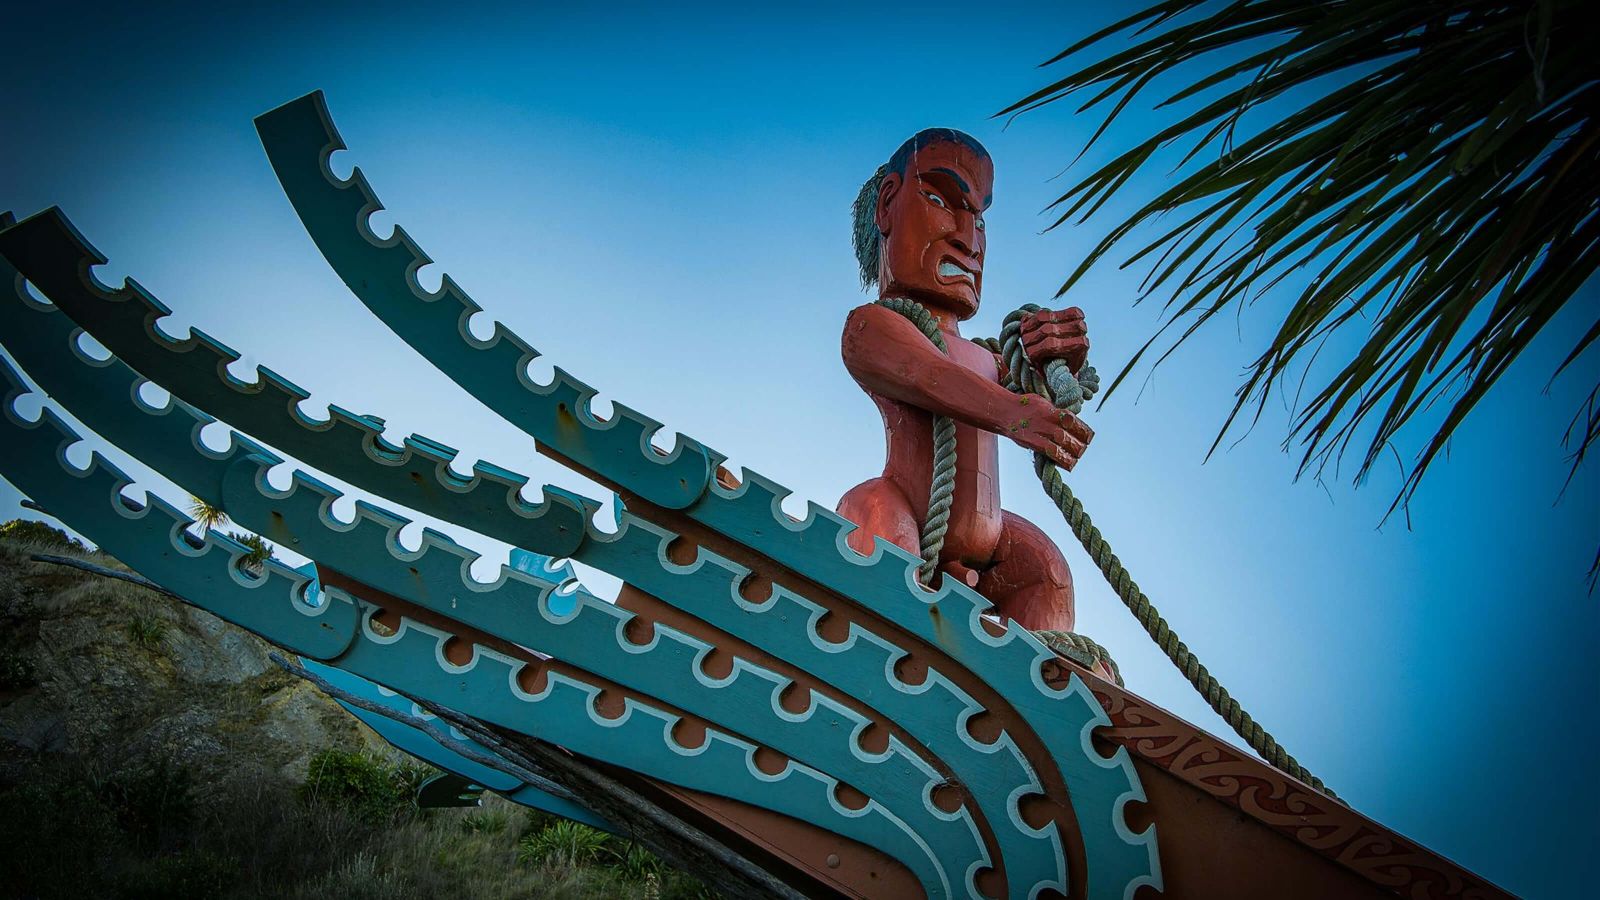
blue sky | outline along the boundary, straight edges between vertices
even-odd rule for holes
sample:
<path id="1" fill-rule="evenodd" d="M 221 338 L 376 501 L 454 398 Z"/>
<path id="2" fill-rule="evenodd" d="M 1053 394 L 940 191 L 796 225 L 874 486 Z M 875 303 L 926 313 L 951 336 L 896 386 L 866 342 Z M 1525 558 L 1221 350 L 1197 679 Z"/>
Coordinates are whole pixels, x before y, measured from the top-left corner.
<path id="1" fill-rule="evenodd" d="M 335 159 L 336 172 L 360 164 L 389 208 L 377 228 L 399 221 L 436 260 L 423 283 L 447 270 L 487 309 L 581 379 L 783 483 L 825 506 L 882 466 L 877 412 L 844 372 L 837 347 L 844 314 L 860 302 L 847 213 L 858 186 L 906 135 L 931 124 L 958 127 L 984 140 L 997 161 L 984 306 L 968 333 L 993 334 L 1008 309 L 1044 301 L 1108 224 L 1164 181 L 1155 169 L 1088 226 L 1046 232 L 1040 210 L 1074 178 L 1167 115 L 1137 108 L 1071 171 L 1053 181 L 1099 120 L 1061 105 L 1006 124 L 989 114 L 1044 83 L 1034 65 L 1114 15 L 1122 4 L 987 4 L 777 13 L 730 9 L 463 10 L 176 11 L 14 14 L 0 148 L 0 206 L 24 215 L 58 203 L 110 259 L 102 279 L 133 275 L 175 310 L 168 331 L 195 324 L 331 402 L 387 418 L 392 434 L 422 433 L 554 484 L 594 488 L 533 454 L 528 441 L 432 372 L 344 290 L 305 236 L 266 163 L 250 122 L 254 115 L 320 87 L 352 151 Z M 1595 353 L 1551 385 L 1548 375 L 1596 310 L 1594 285 L 1515 366 L 1456 439 L 1403 517 L 1380 524 L 1400 479 L 1383 466 L 1357 491 L 1346 477 L 1294 482 L 1296 458 L 1281 453 L 1288 401 L 1272 403 L 1249 437 L 1202 462 L 1247 364 L 1276 326 L 1274 297 L 1207 329 L 1143 382 L 1145 370 L 1089 418 L 1098 436 L 1071 481 L 1115 549 L 1188 644 L 1283 743 L 1357 808 L 1520 894 L 1558 897 L 1582 884 L 1581 860 L 1599 838 L 1600 779 L 1592 767 L 1600 683 L 1590 666 L 1598 609 L 1583 580 L 1599 536 L 1600 476 L 1591 464 L 1566 489 L 1562 430 L 1596 375 Z M 1163 659 L 1103 583 L 1038 490 L 1020 448 L 1002 449 L 1004 501 L 1062 542 L 1078 582 L 1079 628 L 1111 648 L 1133 689 L 1221 736 L 1230 734 Z M 1160 322 L 1157 302 L 1134 307 L 1138 275 L 1104 266 L 1066 298 L 1086 310 L 1101 372 L 1113 373 Z M 17 514 L 17 493 L 0 484 L 0 519 Z"/>

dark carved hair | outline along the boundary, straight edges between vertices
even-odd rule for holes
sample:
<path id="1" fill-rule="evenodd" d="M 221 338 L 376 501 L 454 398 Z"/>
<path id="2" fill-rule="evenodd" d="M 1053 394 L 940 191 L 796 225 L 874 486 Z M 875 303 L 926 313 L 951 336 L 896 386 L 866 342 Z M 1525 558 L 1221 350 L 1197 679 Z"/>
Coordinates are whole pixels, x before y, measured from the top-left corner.
<path id="1" fill-rule="evenodd" d="M 987 159 L 990 154 L 976 139 L 961 131 L 947 128 L 930 128 L 920 131 L 905 141 L 894 153 L 886 164 L 880 167 L 863 185 L 852 207 L 854 249 L 859 263 L 863 290 L 877 283 L 881 245 L 875 219 L 876 207 L 883 179 L 891 172 L 903 175 L 910 157 L 921 148 L 944 143 L 955 143 L 965 146 Z"/>

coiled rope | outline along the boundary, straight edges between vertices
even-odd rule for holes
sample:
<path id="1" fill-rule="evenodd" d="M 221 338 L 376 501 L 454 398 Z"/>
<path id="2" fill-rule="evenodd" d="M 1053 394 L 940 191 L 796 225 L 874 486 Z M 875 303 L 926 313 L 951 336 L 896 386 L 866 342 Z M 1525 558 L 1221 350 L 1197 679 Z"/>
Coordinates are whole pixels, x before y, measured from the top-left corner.
<path id="1" fill-rule="evenodd" d="M 1330 797 L 1337 796 L 1292 757 L 1240 705 L 1177 636 L 1128 573 L 1048 456 L 1034 453 L 1034 469 L 1044 489 L 1110 586 L 1163 652 L 1218 715 L 1264 760 Z M 1060 408 L 1076 414 L 1099 387 L 1098 375 L 1087 366 L 1075 377 L 1062 359 L 1047 363 L 1042 378 L 1027 361 L 1020 334 L 1022 321 L 1042 308 L 1028 303 L 1005 317 L 1000 338 L 973 340 L 999 355 L 1005 366 L 1005 386 L 1016 393 L 1041 395 Z M 923 530 L 919 579 L 925 584 L 931 583 L 948 529 L 955 470 L 955 425 L 946 417 L 934 415 L 935 462 L 928 517 Z M 1103 648 L 1085 636 L 1069 632 L 1037 632 L 1037 636 L 1049 646 L 1075 659 L 1104 660 L 1115 674 L 1115 665 Z M 892 298 L 876 302 L 910 320 L 944 354 L 949 348 L 932 313 L 915 300 Z"/>

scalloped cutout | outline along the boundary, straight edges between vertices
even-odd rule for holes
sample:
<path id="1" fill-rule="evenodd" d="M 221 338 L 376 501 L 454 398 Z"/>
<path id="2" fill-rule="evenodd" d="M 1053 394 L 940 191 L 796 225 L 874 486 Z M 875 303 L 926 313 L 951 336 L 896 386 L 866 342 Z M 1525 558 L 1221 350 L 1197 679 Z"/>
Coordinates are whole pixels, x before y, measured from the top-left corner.
<path id="1" fill-rule="evenodd" d="M 356 168 L 355 156 L 346 148 L 342 147 L 331 152 L 324 161 L 323 166 L 328 173 L 341 186 L 348 184 L 353 176 Z"/>
<path id="2" fill-rule="evenodd" d="M 36 391 L 24 391 L 17 394 L 11 401 L 8 408 L 17 420 L 32 425 L 41 421 L 45 407 L 45 395 Z"/>
<path id="3" fill-rule="evenodd" d="M 756 746 L 750 755 L 750 762 L 757 771 L 769 777 L 775 777 L 781 775 L 790 763 L 789 757 L 769 747 L 763 746 Z"/>
<path id="4" fill-rule="evenodd" d="M 361 224 L 367 235 L 377 243 L 384 245 L 392 243 L 397 225 L 396 218 L 389 209 L 378 208 L 371 211 Z"/>
<path id="5" fill-rule="evenodd" d="M 75 336 L 73 341 L 75 349 L 85 358 L 97 362 L 105 362 L 111 359 L 114 354 L 99 341 L 87 332 L 79 330 Z"/>
<path id="6" fill-rule="evenodd" d="M 540 389 L 547 389 L 554 383 L 556 365 L 553 359 L 545 354 L 536 354 L 523 366 L 523 377 L 528 384 Z"/>
<path id="7" fill-rule="evenodd" d="M 74 440 L 61 450 L 61 458 L 72 470 L 74 474 L 82 474 L 88 472 L 95 460 L 95 453 L 89 442 L 83 438 L 73 435 Z"/>
<path id="8" fill-rule="evenodd" d="M 234 432 L 228 425 L 220 421 L 213 420 L 200 428 L 197 440 L 202 447 L 216 454 L 225 453 L 232 446 Z"/>
<path id="9" fill-rule="evenodd" d="M 15 282 L 17 292 L 25 299 L 36 306 L 45 309 L 52 309 L 55 305 L 35 286 L 19 274 Z"/>
<path id="10" fill-rule="evenodd" d="M 170 391 L 148 379 L 142 379 L 135 389 L 135 395 L 139 403 L 143 405 L 146 411 L 155 414 L 160 414 L 168 410 L 173 399 Z"/>
<path id="11" fill-rule="evenodd" d="M 498 322 L 488 311 L 478 310 L 467 317 L 464 328 L 467 335 L 473 340 L 481 344 L 486 343 L 494 337 L 496 333 Z"/>
<path id="12" fill-rule="evenodd" d="M 241 386 L 250 388 L 259 387 L 264 379 L 256 362 L 252 359 L 250 354 L 245 354 L 228 362 L 225 367 L 227 374 Z"/>
<path id="13" fill-rule="evenodd" d="M 441 296 L 446 275 L 443 267 L 437 263 L 429 262 L 413 270 L 411 277 L 418 290 L 430 298 L 437 298 Z"/>
<path id="14" fill-rule="evenodd" d="M 669 734 L 672 740 L 686 751 L 699 752 L 707 747 L 710 737 L 705 721 L 680 717 L 669 727 Z"/>
<path id="15" fill-rule="evenodd" d="M 866 808 L 871 799 L 859 789 L 841 781 L 835 784 L 832 791 L 832 795 L 836 803 L 843 808 L 852 812 L 858 812 Z"/>

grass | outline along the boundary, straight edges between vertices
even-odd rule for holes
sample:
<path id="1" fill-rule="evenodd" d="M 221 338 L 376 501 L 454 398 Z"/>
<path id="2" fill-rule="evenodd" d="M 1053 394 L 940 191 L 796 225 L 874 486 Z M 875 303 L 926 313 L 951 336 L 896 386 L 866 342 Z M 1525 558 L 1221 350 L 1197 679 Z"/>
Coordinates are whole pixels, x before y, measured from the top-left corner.
<path id="1" fill-rule="evenodd" d="M 141 761 L 112 776 L 69 762 L 42 762 L 24 782 L 0 787 L 0 885 L 0 895 L 42 898 L 113 897 L 340 898 L 344 900 L 408 900 L 438 897 L 576 900 L 643 897 L 676 900 L 713 897 L 700 883 L 675 871 L 642 848 L 586 826 L 524 810 L 490 793 L 480 808 L 419 811 L 380 789 L 384 802 L 374 804 L 375 773 L 395 784 L 406 781 L 405 767 L 364 755 L 322 752 L 323 768 L 298 789 L 243 778 L 231 787 L 225 804 L 205 811 L 196 806 L 193 787 L 182 768 L 160 759 Z M 335 790 L 352 783 L 362 790 Z"/>
<path id="2" fill-rule="evenodd" d="M 121 572 L 134 571 L 110 555 L 87 547 L 56 529 L 26 520 L 13 520 L 0 525 L 0 563 L 20 588 L 27 589 L 35 615 L 61 611 L 84 605 L 147 607 L 150 603 L 167 604 L 173 602 L 156 592 L 126 581 L 98 576 L 56 564 L 35 561 L 30 558 L 35 555 L 52 555 L 78 559 Z"/>
<path id="3" fill-rule="evenodd" d="M 560 821 L 548 825 L 538 832 L 525 835 L 518 844 L 517 857 L 519 862 L 536 865 L 556 864 L 572 867 L 595 863 L 606 851 L 608 836 L 595 828 L 571 821 Z"/>
<path id="4" fill-rule="evenodd" d="M 127 635 L 132 642 L 147 649 L 155 649 L 161 646 L 167 635 L 167 622 L 147 610 L 133 612 L 126 626 Z"/>
<path id="5" fill-rule="evenodd" d="M 506 810 L 497 806 L 493 806 L 469 813 L 460 819 L 461 828 L 467 833 L 493 835 L 504 833 L 512 822 L 512 818 Z"/>

